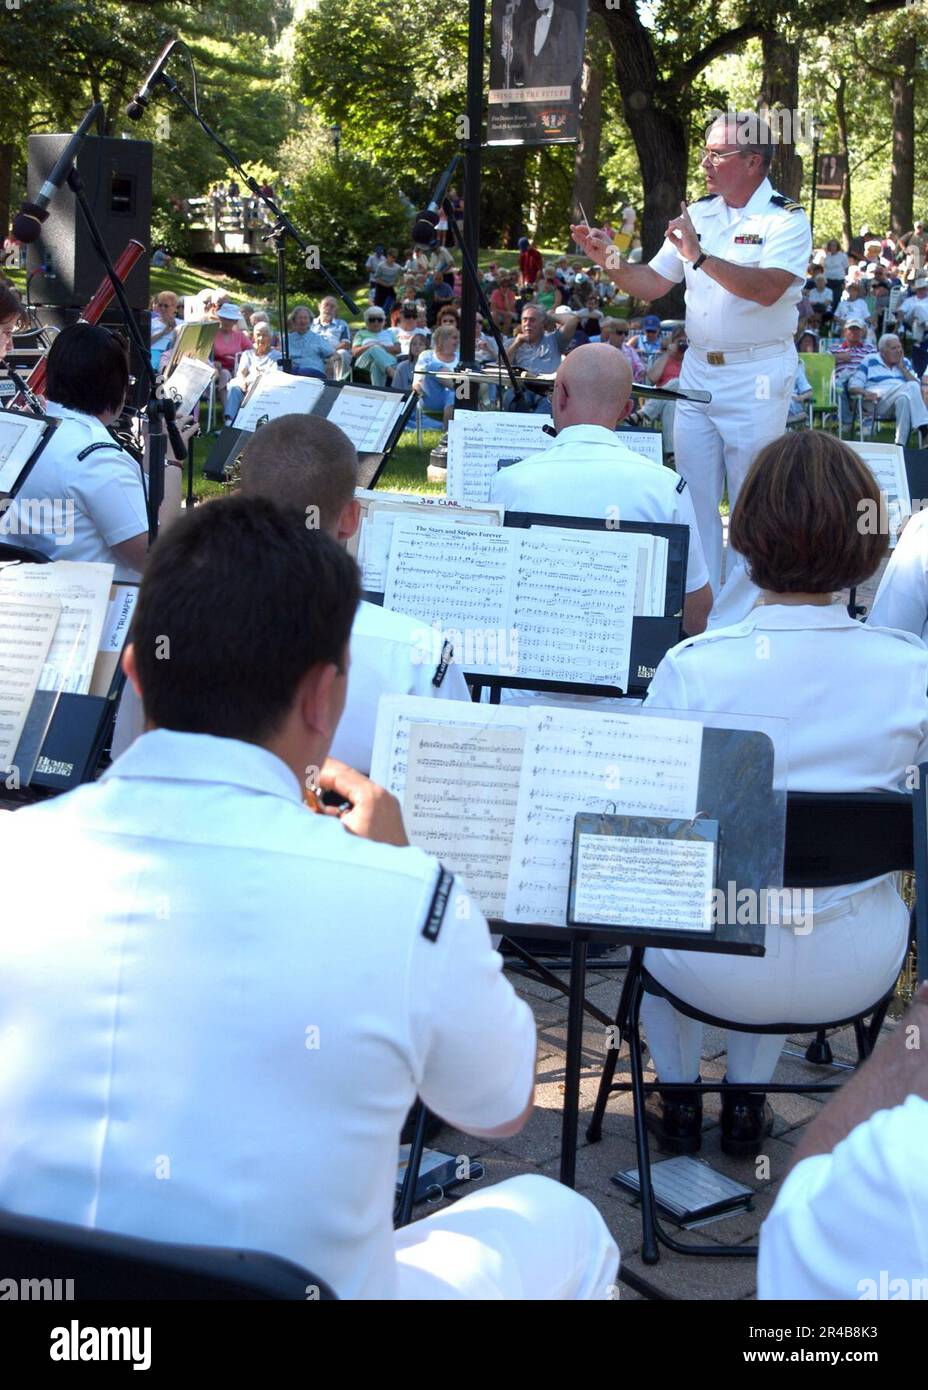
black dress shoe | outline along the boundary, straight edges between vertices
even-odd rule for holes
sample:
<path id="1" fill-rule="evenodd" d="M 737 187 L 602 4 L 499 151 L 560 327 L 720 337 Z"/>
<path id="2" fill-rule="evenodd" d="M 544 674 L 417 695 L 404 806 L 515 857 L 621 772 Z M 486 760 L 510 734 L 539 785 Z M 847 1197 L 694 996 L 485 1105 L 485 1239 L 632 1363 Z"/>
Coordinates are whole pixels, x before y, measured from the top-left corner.
<path id="1" fill-rule="evenodd" d="M 738 1091 L 723 1093 L 721 1120 L 721 1148 L 725 1154 L 737 1157 L 755 1156 L 760 1150 L 765 1139 L 771 1134 L 773 1126 L 773 1114 L 764 1093 Z"/>
<path id="2" fill-rule="evenodd" d="M 651 1093 L 646 1099 L 645 1112 L 646 1128 L 656 1137 L 660 1151 L 678 1154 L 692 1154 L 698 1152 L 701 1146 L 701 1133 L 703 1109 L 701 1092 L 693 1090 Z"/>

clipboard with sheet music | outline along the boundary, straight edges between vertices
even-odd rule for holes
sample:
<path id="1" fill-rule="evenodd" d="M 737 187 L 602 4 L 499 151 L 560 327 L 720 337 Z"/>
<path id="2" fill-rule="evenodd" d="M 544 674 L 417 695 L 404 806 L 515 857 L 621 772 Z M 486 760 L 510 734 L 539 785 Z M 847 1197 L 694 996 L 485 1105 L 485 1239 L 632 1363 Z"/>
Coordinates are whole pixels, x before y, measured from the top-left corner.
<path id="1" fill-rule="evenodd" d="M 15 497 L 57 428 L 57 421 L 52 418 L 14 410 L 0 409 L 0 504 Z M 3 528 L 3 513 L 0 513 L 0 541 L 18 544 L 20 539 Z M 28 538 L 22 543 L 28 545 Z"/>

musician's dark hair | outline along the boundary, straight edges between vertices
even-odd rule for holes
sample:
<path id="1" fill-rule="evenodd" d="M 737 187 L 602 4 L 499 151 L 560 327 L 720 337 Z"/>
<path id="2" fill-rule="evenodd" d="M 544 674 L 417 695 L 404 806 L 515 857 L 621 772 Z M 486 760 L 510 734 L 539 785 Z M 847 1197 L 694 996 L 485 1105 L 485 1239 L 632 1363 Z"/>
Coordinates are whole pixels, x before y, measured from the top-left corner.
<path id="1" fill-rule="evenodd" d="M 23 308 L 19 295 L 12 286 L 0 280 L 0 321 L 4 321 L 15 316 L 18 320 L 22 316 Z"/>
<path id="2" fill-rule="evenodd" d="M 761 589 L 779 593 L 797 592 L 832 593 L 861 583 L 873 575 L 888 548 L 888 536 L 880 521 L 881 493 L 869 469 L 848 445 L 821 431 L 788 432 L 759 451 L 741 489 L 731 519 L 729 544 L 745 557 L 750 576 Z"/>
<path id="3" fill-rule="evenodd" d="M 55 339 L 47 357 L 47 396 L 51 401 L 90 415 L 98 416 L 108 411 L 120 412 L 129 388 L 129 362 L 125 341 L 104 326 L 78 323 L 65 328 Z"/>
<path id="4" fill-rule="evenodd" d="M 156 727 L 261 743 L 272 737 L 286 719 L 301 680 L 314 667 L 332 663 L 341 671 L 360 594 L 360 575 L 353 559 L 324 531 L 308 529 L 304 515 L 265 498 L 230 496 L 187 510 L 152 546 L 140 589 L 131 633 L 146 719 Z"/>

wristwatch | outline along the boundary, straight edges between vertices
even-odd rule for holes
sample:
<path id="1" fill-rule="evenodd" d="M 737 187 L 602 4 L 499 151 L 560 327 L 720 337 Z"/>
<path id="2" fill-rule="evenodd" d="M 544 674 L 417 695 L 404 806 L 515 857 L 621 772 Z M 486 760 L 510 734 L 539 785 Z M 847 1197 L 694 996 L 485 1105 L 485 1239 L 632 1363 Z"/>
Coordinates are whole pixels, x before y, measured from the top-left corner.
<path id="1" fill-rule="evenodd" d="M 707 253 L 701 251 L 699 256 L 692 263 L 694 270 L 699 268 L 707 258 Z"/>

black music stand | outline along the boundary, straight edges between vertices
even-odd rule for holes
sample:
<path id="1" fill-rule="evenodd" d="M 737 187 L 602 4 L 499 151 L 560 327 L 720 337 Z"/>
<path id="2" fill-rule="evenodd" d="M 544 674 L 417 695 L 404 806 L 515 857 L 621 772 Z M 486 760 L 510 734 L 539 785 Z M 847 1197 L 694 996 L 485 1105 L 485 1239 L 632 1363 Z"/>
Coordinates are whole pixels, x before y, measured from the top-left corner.
<path id="1" fill-rule="evenodd" d="M 342 390 L 354 390 L 375 391 L 404 402 L 381 452 L 359 452 L 359 469 L 358 486 L 368 489 L 375 487 L 395 448 L 415 407 L 417 396 L 411 391 L 404 399 L 398 392 L 370 386 L 358 387 L 349 382 L 341 383 L 326 382 L 310 414 L 328 416 Z M 204 465 L 204 476 L 213 481 L 227 482 L 226 472 L 245 448 L 252 432 L 235 428 L 234 424 L 224 427 L 214 444 Z M 248 399 L 246 395 L 243 408 Z"/>

